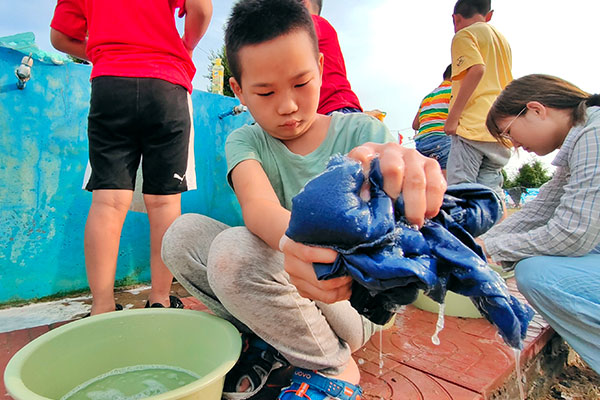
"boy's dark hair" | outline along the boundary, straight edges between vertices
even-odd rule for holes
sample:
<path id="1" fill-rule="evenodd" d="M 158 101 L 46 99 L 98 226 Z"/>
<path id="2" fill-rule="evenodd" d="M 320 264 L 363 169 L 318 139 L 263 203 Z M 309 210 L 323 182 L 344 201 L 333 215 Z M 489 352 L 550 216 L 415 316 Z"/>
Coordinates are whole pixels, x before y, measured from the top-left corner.
<path id="1" fill-rule="evenodd" d="M 317 38 L 312 19 L 302 0 L 240 0 L 234 6 L 227 24 L 225 35 L 225 43 L 227 58 L 231 74 L 241 87 L 242 67 L 239 62 L 239 52 L 244 46 L 260 44 L 298 30 L 303 30 L 307 32 L 314 44 L 314 54 L 317 59 L 319 54 Z"/>
<path id="2" fill-rule="evenodd" d="M 491 9 L 491 0 L 458 0 L 455 5 L 454 10 L 454 14 L 460 15 L 465 18 L 472 18 L 475 14 L 486 15 Z"/>
<path id="3" fill-rule="evenodd" d="M 452 76 L 452 64 L 449 64 L 446 68 L 443 74 L 443 79 L 446 80 L 450 80 Z"/>

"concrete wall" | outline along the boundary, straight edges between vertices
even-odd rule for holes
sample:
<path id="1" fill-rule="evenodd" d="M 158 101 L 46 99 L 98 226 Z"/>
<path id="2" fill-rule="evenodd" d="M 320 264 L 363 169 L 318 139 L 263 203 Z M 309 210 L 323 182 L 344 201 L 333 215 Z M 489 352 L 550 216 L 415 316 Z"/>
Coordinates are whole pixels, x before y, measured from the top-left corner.
<path id="1" fill-rule="evenodd" d="M 87 119 L 90 89 L 89 80 L 90 66 L 71 63 L 56 65 L 44 59 L 35 59 L 31 79 L 24 90 L 17 90 L 14 72 L 24 53 L 0 46 L 0 303 L 19 302 L 57 294 L 87 289 L 83 249 L 83 235 L 86 218 L 92 195 L 80 188 L 87 161 Z M 194 105 L 195 147 L 198 190 L 185 193 L 182 198 L 183 212 L 199 212 L 233 225 L 241 224 L 241 215 L 237 201 L 225 181 L 226 166 L 223 149 L 226 136 L 231 130 L 251 121 L 249 113 L 219 119 L 218 116 L 240 103 L 234 99 L 195 90 L 192 97 Z M 149 231 L 147 215 L 129 211 L 123 230 L 116 277 L 119 284 L 149 282 Z"/>

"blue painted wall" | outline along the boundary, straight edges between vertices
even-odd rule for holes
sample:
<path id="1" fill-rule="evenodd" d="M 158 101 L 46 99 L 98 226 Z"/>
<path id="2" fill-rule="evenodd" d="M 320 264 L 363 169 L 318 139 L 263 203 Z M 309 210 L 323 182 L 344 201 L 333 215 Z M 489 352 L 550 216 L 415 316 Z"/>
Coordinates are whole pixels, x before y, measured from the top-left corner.
<path id="1" fill-rule="evenodd" d="M 86 217 L 91 201 L 92 194 L 81 189 L 87 158 L 87 118 L 90 91 L 89 76 L 91 67 L 70 62 L 57 66 L 45 57 L 35 58 L 31 79 L 24 90 L 17 90 L 14 72 L 25 53 L 4 47 L 0 41 L 0 303 L 28 300 L 87 288 L 83 250 L 83 235 Z M 199 212 L 233 225 L 241 224 L 241 215 L 237 201 L 225 181 L 226 165 L 223 149 L 226 135 L 234 129 L 252 120 L 248 113 L 219 119 L 218 115 L 228 111 L 238 104 L 238 100 L 195 90 L 192 96 L 194 106 L 195 148 L 198 190 L 185 193 L 182 197 L 182 212 Z M 131 282 L 149 282 L 149 228 L 146 214 L 129 212 L 122 234 L 116 279 Z"/>

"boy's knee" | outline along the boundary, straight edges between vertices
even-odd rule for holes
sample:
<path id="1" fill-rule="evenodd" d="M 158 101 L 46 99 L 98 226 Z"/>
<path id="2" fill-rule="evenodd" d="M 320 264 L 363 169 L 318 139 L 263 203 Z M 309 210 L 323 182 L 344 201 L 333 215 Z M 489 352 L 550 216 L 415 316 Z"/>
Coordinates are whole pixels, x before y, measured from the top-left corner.
<path id="1" fill-rule="evenodd" d="M 226 295 L 229 291 L 234 294 L 239 293 L 240 289 L 246 286 L 251 285 L 256 281 L 261 279 L 260 275 L 264 273 L 263 269 L 257 267 L 257 260 L 261 258 L 261 245 L 267 246 L 244 227 L 233 227 L 225 230 L 216 236 L 210 247 L 207 263 L 207 272 L 208 278 L 211 288 L 219 295 Z"/>
<path id="2" fill-rule="evenodd" d="M 189 239 L 194 235 L 190 231 L 194 229 L 194 226 L 199 226 L 202 222 L 203 216 L 198 214 L 183 214 L 176 219 L 169 227 L 163 236 L 161 250 L 161 256 L 166 265 L 170 268 L 171 265 L 176 265 L 189 246 L 188 247 Z"/>
<path id="3" fill-rule="evenodd" d="M 231 284 L 239 279 L 241 261 L 238 260 L 242 257 L 236 249 L 240 247 L 235 246 L 237 235 L 236 233 L 245 228 L 239 227 L 234 227 L 224 231 L 217 235 L 212 243 L 207 262 L 208 276 L 211 287 L 227 287 Z"/>
<path id="4" fill-rule="evenodd" d="M 125 190 L 101 190 L 94 190 L 94 195 L 92 201 L 92 207 L 98 209 L 102 209 L 106 211 L 113 212 L 126 213 L 130 206 L 132 200 L 133 192 Z"/>
<path id="5" fill-rule="evenodd" d="M 167 207 L 179 207 L 181 200 L 181 194 L 165 195 L 156 195 L 144 194 L 143 197 L 146 208 L 151 209 L 157 209 Z"/>

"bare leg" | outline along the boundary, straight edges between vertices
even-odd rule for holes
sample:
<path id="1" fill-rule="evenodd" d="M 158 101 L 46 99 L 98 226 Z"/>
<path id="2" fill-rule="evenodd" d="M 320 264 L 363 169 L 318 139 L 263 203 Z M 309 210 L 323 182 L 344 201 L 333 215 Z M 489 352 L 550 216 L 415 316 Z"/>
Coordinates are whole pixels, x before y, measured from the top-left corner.
<path id="1" fill-rule="evenodd" d="M 168 195 L 151 195 L 145 194 L 144 199 L 148 214 L 150 225 L 151 251 L 151 276 L 152 288 L 148 299 L 151 304 L 159 303 L 168 308 L 170 304 L 169 297 L 173 276 L 164 263 L 161 257 L 161 249 L 163 236 L 165 232 L 175 219 L 181 215 L 180 194 Z"/>
<path id="2" fill-rule="evenodd" d="M 507 214 L 508 212 L 505 201 L 503 199 L 502 202 L 502 209 L 503 213 L 501 218 L 500 219 L 497 223 L 499 223 L 503 221 L 507 218 L 508 214 Z"/>
<path id="3" fill-rule="evenodd" d="M 128 190 L 95 190 L 85 227 L 84 247 L 88 282 L 93 296 L 91 315 L 98 314 L 115 310 L 114 291 L 114 282 L 118 252 L 121 232 L 133 192 Z"/>
<path id="4" fill-rule="evenodd" d="M 358 367 L 354 359 L 350 357 L 347 363 L 343 372 L 337 375 L 333 375 L 323 374 L 330 378 L 338 379 L 343 381 L 348 382 L 354 385 L 358 385 L 360 381 L 360 372 Z"/>

